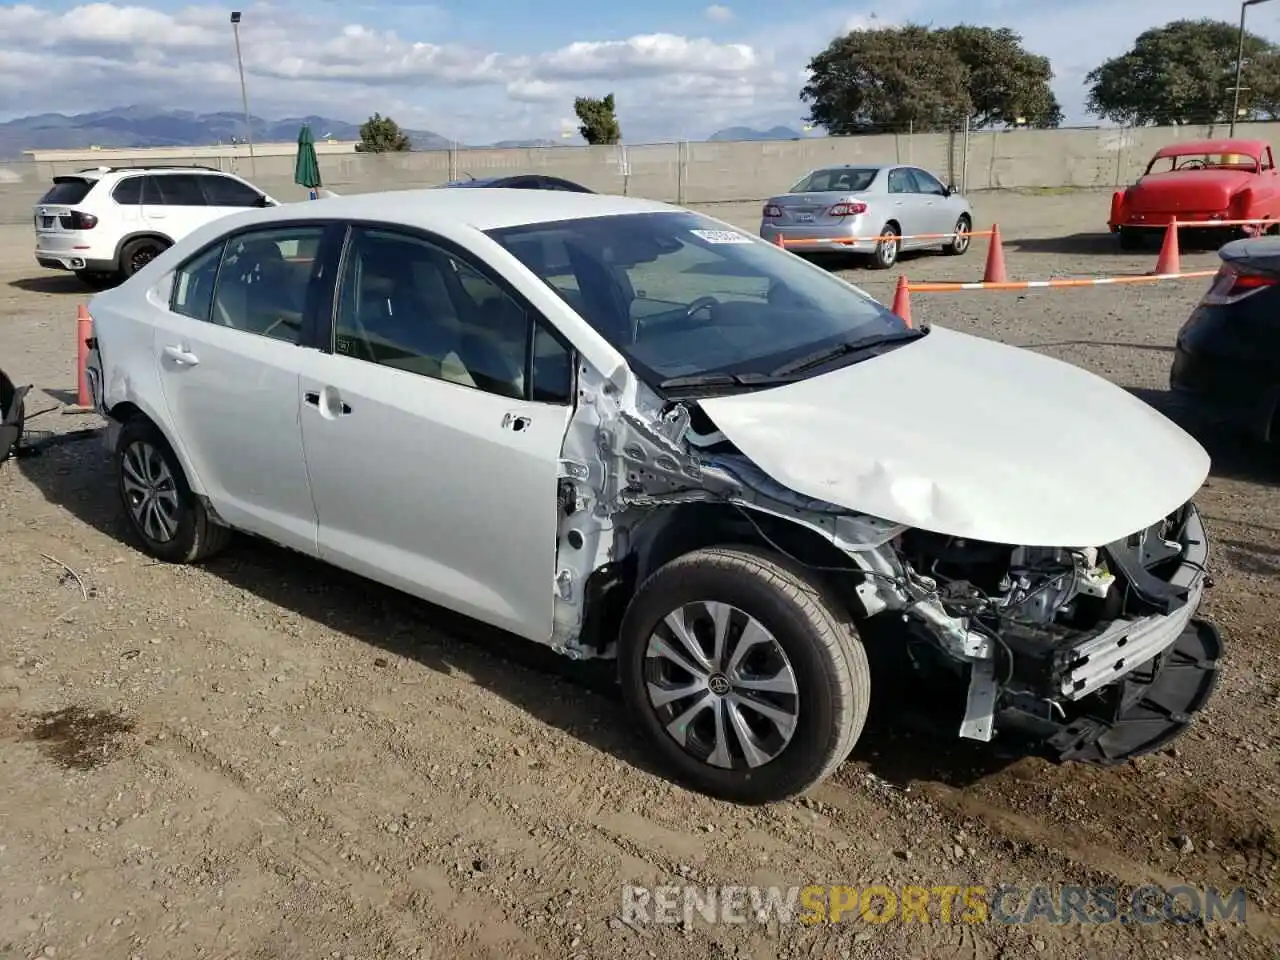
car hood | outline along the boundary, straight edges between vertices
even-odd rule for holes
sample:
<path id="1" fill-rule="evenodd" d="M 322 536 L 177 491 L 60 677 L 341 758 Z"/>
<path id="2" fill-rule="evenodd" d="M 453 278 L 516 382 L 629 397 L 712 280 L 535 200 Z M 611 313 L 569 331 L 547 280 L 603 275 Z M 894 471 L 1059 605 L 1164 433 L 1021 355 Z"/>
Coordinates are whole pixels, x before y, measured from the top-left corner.
<path id="1" fill-rule="evenodd" d="M 773 478 L 801 494 L 894 522 L 938 533 L 1012 545 L 1071 547 L 1102 546 L 1153 524 L 1191 498 L 1207 477 L 1210 457 L 1191 436 L 1132 394 L 1081 368 L 1026 350 L 935 327 L 926 337 L 870 359 L 786 386 L 700 401 L 702 407 L 727 438 Z"/>

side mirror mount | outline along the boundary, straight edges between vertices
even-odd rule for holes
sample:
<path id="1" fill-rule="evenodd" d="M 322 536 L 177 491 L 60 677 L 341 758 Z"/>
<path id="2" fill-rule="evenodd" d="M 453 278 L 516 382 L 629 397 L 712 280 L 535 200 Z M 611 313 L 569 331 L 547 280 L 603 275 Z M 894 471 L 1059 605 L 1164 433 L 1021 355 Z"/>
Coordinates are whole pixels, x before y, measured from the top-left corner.
<path id="1" fill-rule="evenodd" d="M 958 187 L 954 184 L 950 184 L 947 189 L 947 195 L 952 196 L 958 194 Z"/>
<path id="2" fill-rule="evenodd" d="M 267 208 L 275 206 L 275 202 L 264 194 L 260 195 L 255 205 L 260 208 Z"/>

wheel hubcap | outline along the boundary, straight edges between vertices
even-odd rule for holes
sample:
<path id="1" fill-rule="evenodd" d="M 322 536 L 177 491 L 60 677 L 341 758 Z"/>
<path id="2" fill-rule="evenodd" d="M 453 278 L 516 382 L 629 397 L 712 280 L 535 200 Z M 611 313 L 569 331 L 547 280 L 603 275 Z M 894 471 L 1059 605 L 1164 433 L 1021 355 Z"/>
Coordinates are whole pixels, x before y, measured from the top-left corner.
<path id="1" fill-rule="evenodd" d="M 798 722 L 799 692 L 794 670 L 776 638 L 757 620 L 732 605 L 710 601 L 689 603 L 667 615 L 655 628 L 647 643 L 644 672 L 649 703 L 671 737 L 690 754 L 708 765 L 728 769 L 757 768 L 776 758 L 790 744 Z"/>
<path id="2" fill-rule="evenodd" d="M 956 230 L 955 246 L 957 250 L 962 251 L 966 250 L 970 241 L 969 232 L 971 228 L 967 222 L 962 220 L 957 223 Z"/>
<path id="3" fill-rule="evenodd" d="M 151 540 L 161 543 L 170 542 L 177 533 L 180 520 L 180 505 L 175 478 L 159 450 L 150 443 L 139 441 L 132 444 L 125 450 L 122 460 L 122 487 L 133 519 L 138 528 Z"/>
<path id="4" fill-rule="evenodd" d="M 893 238 L 882 241 L 880 254 L 882 262 L 886 264 L 892 264 L 896 259 L 898 242 L 895 235 Z"/>

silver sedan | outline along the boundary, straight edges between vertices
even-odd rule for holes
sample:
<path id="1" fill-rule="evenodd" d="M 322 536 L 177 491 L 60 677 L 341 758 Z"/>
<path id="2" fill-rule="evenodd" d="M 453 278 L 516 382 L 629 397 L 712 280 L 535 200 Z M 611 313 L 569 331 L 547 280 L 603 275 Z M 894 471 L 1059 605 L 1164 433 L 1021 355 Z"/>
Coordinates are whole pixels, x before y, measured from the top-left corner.
<path id="1" fill-rule="evenodd" d="M 763 206 L 759 236 L 774 243 L 780 239 L 793 252 L 838 252 L 868 254 L 873 268 L 889 269 L 903 250 L 938 249 L 953 255 L 962 255 L 969 247 L 973 218 L 969 204 L 953 185 L 948 187 L 927 171 L 911 165 L 888 165 L 844 165 L 813 170 L 792 187 L 789 192 L 769 198 Z"/>

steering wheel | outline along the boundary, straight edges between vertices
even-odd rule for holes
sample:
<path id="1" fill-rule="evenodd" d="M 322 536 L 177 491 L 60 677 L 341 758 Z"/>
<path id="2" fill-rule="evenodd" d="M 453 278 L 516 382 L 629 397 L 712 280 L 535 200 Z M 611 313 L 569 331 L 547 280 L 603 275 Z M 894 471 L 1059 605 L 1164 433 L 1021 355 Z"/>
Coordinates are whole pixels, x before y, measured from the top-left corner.
<path id="1" fill-rule="evenodd" d="M 1178 169 L 1182 170 L 1205 169 L 1205 162 L 1200 159 L 1191 159 L 1180 165 Z"/>
<path id="2" fill-rule="evenodd" d="M 686 311 L 686 318 L 691 319 L 697 314 L 705 310 L 709 311 L 722 303 L 715 296 L 701 296 L 690 303 Z"/>

